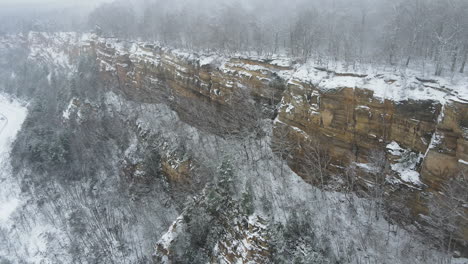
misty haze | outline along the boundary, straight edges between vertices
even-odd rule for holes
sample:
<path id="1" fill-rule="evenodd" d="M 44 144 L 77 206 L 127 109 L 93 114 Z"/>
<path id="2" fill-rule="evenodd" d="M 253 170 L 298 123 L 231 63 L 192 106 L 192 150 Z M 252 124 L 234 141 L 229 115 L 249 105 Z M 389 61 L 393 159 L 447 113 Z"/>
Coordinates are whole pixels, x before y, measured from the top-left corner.
<path id="1" fill-rule="evenodd" d="M 58 264 L 65 263 L 98 264 L 300 264 L 468 264 L 468 23 L 468 0 L 37 0 L 0 0 L 0 264 Z"/>

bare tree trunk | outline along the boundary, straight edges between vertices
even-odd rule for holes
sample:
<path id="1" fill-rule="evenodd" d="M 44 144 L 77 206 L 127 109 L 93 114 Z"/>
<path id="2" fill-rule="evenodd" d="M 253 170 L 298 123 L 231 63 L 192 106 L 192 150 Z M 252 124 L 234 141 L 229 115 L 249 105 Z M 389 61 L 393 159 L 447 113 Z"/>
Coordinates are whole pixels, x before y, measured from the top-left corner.
<path id="1" fill-rule="evenodd" d="M 278 31 L 275 35 L 275 42 L 274 53 L 275 55 L 278 51 L 279 45 L 279 40 Z"/>
<path id="2" fill-rule="evenodd" d="M 290 48 L 291 56 L 294 56 L 295 55 L 294 46 L 294 37 L 292 32 L 290 29 Z"/>
<path id="3" fill-rule="evenodd" d="M 452 59 L 451 72 L 454 72 L 455 70 L 458 54 L 458 47 L 455 47 L 455 48 L 452 53 Z"/>
<path id="4" fill-rule="evenodd" d="M 460 73 L 464 73 L 464 71 L 468 55 L 468 47 L 466 46 L 465 45 L 465 50 L 463 59 L 460 69 Z"/>

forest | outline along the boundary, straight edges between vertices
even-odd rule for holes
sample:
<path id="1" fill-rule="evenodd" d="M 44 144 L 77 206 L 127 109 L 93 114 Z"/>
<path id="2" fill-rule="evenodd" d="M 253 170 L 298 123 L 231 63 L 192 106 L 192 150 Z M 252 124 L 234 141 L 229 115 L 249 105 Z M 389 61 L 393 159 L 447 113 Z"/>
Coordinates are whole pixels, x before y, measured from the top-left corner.
<path id="1" fill-rule="evenodd" d="M 104 36 L 160 42 L 164 45 L 198 51 L 269 56 L 276 54 L 286 54 L 300 60 L 314 60 L 318 62 L 338 61 L 352 65 L 359 63 L 419 68 L 428 65 L 433 66 L 435 75 L 465 72 L 468 50 L 468 2 L 463 0 L 360 0 L 356 1 L 336 0 L 318 0 L 314 1 L 298 0 L 283 2 L 270 0 L 242 1 L 218 1 L 198 0 L 188 1 L 148 0 L 116 1 L 97 5 L 94 9 L 88 6 L 71 10 L 66 7 L 54 9 L 68 16 L 57 16 L 57 12 L 35 10 L 32 15 L 22 9 L 18 10 L 12 15 L 0 17 L 3 22 L 0 28 L 0 32 L 36 30 L 34 31 L 84 31 L 95 30 Z"/>
<path id="2" fill-rule="evenodd" d="M 468 264 L 468 4 L 467 0 L 85 0 L 0 0 L 0 264 L 26 263 L 183 264 L 291 263 L 350 264 Z"/>

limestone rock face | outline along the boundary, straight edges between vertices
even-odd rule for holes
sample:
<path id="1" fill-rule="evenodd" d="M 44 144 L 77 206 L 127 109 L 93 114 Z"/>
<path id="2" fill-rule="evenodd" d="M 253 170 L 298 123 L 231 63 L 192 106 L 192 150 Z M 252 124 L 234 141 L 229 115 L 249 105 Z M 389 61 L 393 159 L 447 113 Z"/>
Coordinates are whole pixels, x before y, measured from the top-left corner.
<path id="1" fill-rule="evenodd" d="M 421 170 L 423 178 L 427 183 L 436 188 L 440 186 L 446 178 L 451 176 L 455 171 L 459 170 L 468 169 L 468 163 L 465 162 L 468 158 L 468 102 L 452 102 L 444 106 L 444 110 L 440 119 L 433 137 L 432 145 L 429 148 Z"/>
<path id="2" fill-rule="evenodd" d="M 215 55 L 201 55 L 183 52 L 154 45 L 122 42 L 106 39 L 93 39 L 91 45 L 98 62 L 98 66 L 102 80 L 109 83 L 130 99 L 146 103 L 163 103 L 168 104 L 177 111 L 181 119 L 190 124 L 217 134 L 236 133 L 243 130 L 252 130 L 256 120 L 263 118 L 273 118 L 276 106 L 279 102 L 285 89 L 284 81 L 292 72 L 292 68 L 286 63 L 269 63 L 265 61 L 237 58 L 228 58 Z"/>
<path id="3" fill-rule="evenodd" d="M 162 86 L 167 86 L 172 93 L 189 98 L 200 98 L 209 99 L 220 104 L 231 104 L 236 101 L 235 96 L 239 96 L 240 90 L 248 88 L 249 92 L 260 102 L 272 104 L 278 103 L 284 90 L 271 88 L 268 84 L 279 78 L 279 74 L 290 72 L 292 68 L 284 66 L 280 66 L 264 62 L 238 58 L 229 59 L 216 57 L 208 59 L 198 55 L 184 53 L 152 45 L 138 44 L 114 43 L 110 44 L 102 40 L 97 40 L 94 44 L 101 72 L 108 73 L 108 77 L 116 75 L 121 86 L 128 93 L 141 100 L 150 101 L 154 98 L 155 89 L 162 89 Z M 208 60 L 210 64 L 203 64 Z"/>
<path id="4" fill-rule="evenodd" d="M 328 151 L 331 161 L 330 168 L 343 168 L 353 164 L 369 164 L 377 151 L 387 152 L 386 157 L 396 172 L 397 181 L 410 189 L 397 188 L 393 185 L 386 187 L 386 197 L 391 201 L 397 201 L 410 211 L 406 213 L 413 219 L 424 221 L 420 216 L 430 214 L 429 205 L 434 195 L 443 190 L 443 186 L 459 172 L 467 168 L 467 121 L 468 102 L 452 100 L 442 103 L 435 100 L 416 100 L 394 101 L 375 97 L 372 90 L 364 88 L 340 86 L 330 88 L 325 90 L 310 83 L 301 82 L 293 79 L 289 81 L 289 85 L 283 96 L 275 126 L 275 138 L 286 139 L 290 142 L 292 158 L 288 161 L 292 169 L 302 176 L 307 177 L 301 168 L 305 155 L 302 148 L 297 147 L 302 142 L 307 142 L 312 138 L 318 139 Z M 397 170 L 405 159 L 400 156 L 393 156 L 389 146 L 396 143 L 399 152 L 411 153 L 415 158 L 413 172 L 419 178 L 417 182 L 410 179 L 408 171 Z M 467 241 L 466 220 L 462 220 L 463 224 L 459 226 L 460 241 Z M 369 181 L 364 179 L 363 184 L 367 185 Z"/>
<path id="5" fill-rule="evenodd" d="M 376 149 L 384 149 L 389 142 L 395 141 L 414 152 L 425 153 L 429 147 L 432 137 L 436 130 L 438 119 L 442 107 L 439 102 L 425 101 L 413 101 L 395 102 L 388 100 L 381 100 L 372 96 L 372 91 L 365 89 L 342 87 L 338 87 L 332 90 L 322 91 L 309 84 L 291 82 L 284 96 L 279 112 L 277 123 L 288 125 L 293 133 L 311 136 L 325 137 L 333 160 L 336 165 L 348 165 L 352 162 L 368 163 L 369 151 Z"/>

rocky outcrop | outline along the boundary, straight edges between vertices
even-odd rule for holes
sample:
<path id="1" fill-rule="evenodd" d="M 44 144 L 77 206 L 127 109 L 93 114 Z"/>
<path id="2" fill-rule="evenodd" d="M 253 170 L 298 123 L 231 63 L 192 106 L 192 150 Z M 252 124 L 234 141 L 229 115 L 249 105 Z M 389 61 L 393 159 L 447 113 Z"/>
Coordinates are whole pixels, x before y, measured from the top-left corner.
<path id="1" fill-rule="evenodd" d="M 168 180 L 169 182 L 173 183 L 186 184 L 190 184 L 191 178 L 190 176 L 192 168 L 192 161 L 187 157 L 179 157 L 173 153 L 169 153 L 163 157 L 161 162 L 162 172 Z"/>
<path id="2" fill-rule="evenodd" d="M 448 177 L 459 169 L 468 169 L 468 159 L 468 102 L 451 102 L 444 106 L 443 112 L 436 127 L 436 131 L 433 135 L 433 139 L 428 149 L 421 171 L 424 181 L 437 189 L 443 183 L 444 179 Z"/>
<path id="3" fill-rule="evenodd" d="M 421 172 L 423 183 L 435 186 L 438 181 L 434 175 L 443 173 L 446 178 L 465 167 L 467 156 L 466 114 L 468 102 L 457 96 L 445 98 L 454 93 L 444 86 L 436 87 L 437 80 L 429 83 L 424 79 L 414 77 L 413 83 L 429 89 L 442 98 L 418 98 L 418 89 L 422 95 L 429 92 L 409 85 L 405 88 L 401 87 L 399 76 L 388 76 L 384 74 L 369 75 L 334 71 L 316 67 L 309 75 L 326 74 L 327 83 L 318 85 L 312 81 L 299 78 L 295 75 L 300 69 L 294 69 L 286 60 L 260 60 L 191 54 L 154 45 L 119 42 L 118 40 L 96 39 L 93 44 L 103 78 L 111 80 L 115 76 L 123 92 L 132 98 L 146 102 L 159 100 L 162 92 L 169 101 L 175 102 L 177 110 L 190 120 L 200 114 L 189 111 L 199 103 L 191 103 L 188 108 L 184 99 L 213 104 L 234 116 L 249 116 L 245 102 L 252 95 L 257 105 L 261 104 L 264 111 L 272 116 L 272 109 L 279 104 L 276 126 L 286 125 L 297 138 L 311 136 L 325 139 L 334 167 L 343 167 L 353 163 L 368 163 L 370 150 L 385 150 L 389 143 L 396 142 L 403 148 L 424 156 L 418 163 L 417 172 Z M 391 89 L 406 93 L 404 89 L 411 90 L 405 98 L 398 96 L 383 98 L 373 85 L 378 86 L 386 85 Z M 445 162 L 431 162 L 435 157 L 442 158 Z M 365 84 L 359 87 L 355 80 L 365 80 Z"/>
<path id="4" fill-rule="evenodd" d="M 126 43 L 115 40 L 97 39 L 93 44 L 103 79 L 110 81 L 117 81 L 121 91 L 129 97 L 142 102 L 160 102 L 162 98 L 174 108 L 184 120 L 191 123 L 198 122 L 197 126 L 203 126 L 202 122 L 209 123 L 206 127 L 219 126 L 223 133 L 241 130 L 250 125 L 252 121 L 264 117 L 272 117 L 275 107 L 279 102 L 284 91 L 283 77 L 292 72 L 292 68 L 282 61 L 277 64 L 241 58 L 226 58 L 215 55 L 202 55 L 192 54 L 148 44 Z M 261 117 L 256 115 L 255 108 L 260 105 L 263 113 Z M 219 115 L 218 120 L 202 120 L 213 115 Z M 251 98 L 255 99 L 255 106 Z"/>
<path id="5" fill-rule="evenodd" d="M 355 82 L 349 84 L 336 82 L 336 86 L 323 88 L 316 84 L 306 83 L 293 78 L 288 85 L 288 89 L 283 96 L 278 118 L 275 122 L 279 125 L 287 125 L 291 131 L 301 137 L 313 136 L 325 138 L 335 165 L 345 166 L 353 162 L 364 163 L 369 162 L 369 151 L 377 149 L 385 150 L 386 145 L 394 141 L 404 148 L 424 155 L 422 170 L 422 179 L 429 182 L 430 174 L 438 170 L 443 171 L 448 176 L 458 171 L 465 164 L 459 160 L 466 158 L 464 145 L 466 144 L 466 112 L 468 108 L 468 101 L 460 100 L 449 100 L 442 102 L 438 100 L 419 100 L 415 97 L 400 101 L 378 97 L 372 88 L 358 87 Z M 434 148 L 439 148 L 438 154 L 446 160 L 443 165 L 435 163 L 428 164 L 427 159 L 432 159 L 434 152 Z M 389 85 L 395 81 L 384 76 L 376 76 Z M 439 169 L 427 169 L 431 166 L 440 167 Z M 364 77 L 356 75 L 357 80 Z M 390 85 L 389 89 L 395 88 Z"/>
<path id="6" fill-rule="evenodd" d="M 425 222 L 421 217 L 430 214 L 429 204 L 438 191 L 442 191 L 444 185 L 459 172 L 467 169 L 467 156 L 468 130 L 467 121 L 468 101 L 458 97 L 417 100 L 417 97 L 410 97 L 404 100 L 392 100 L 376 96 L 375 87 L 359 87 L 356 81 L 348 83 L 340 82 L 333 83 L 333 78 L 341 78 L 334 72 L 326 84 L 306 82 L 294 78 L 289 81 L 288 88 L 284 94 L 275 124 L 275 134 L 277 138 L 287 139 L 292 147 L 293 158 L 288 160 L 290 165 L 298 174 L 305 176 L 301 168 L 304 161 L 304 149 L 300 146 L 302 142 L 309 142 L 311 138 L 318 139 L 327 150 L 331 159 L 330 168 L 339 170 L 354 163 L 363 170 L 359 175 L 363 177 L 361 184 L 367 187 L 372 180 L 365 177 L 367 171 L 374 169 L 372 163 L 377 151 L 385 152 L 393 172 L 386 180 L 392 184 L 387 186 L 387 200 L 397 201 L 409 210 L 409 217 Z M 464 224 L 460 225 L 458 231 L 460 241 L 468 241 L 465 219 Z M 376 77 L 382 79 L 390 89 L 399 89 L 391 84 L 398 82 L 382 75 Z M 361 79 L 366 76 L 353 76 L 350 78 Z M 460 208 L 461 212 L 466 214 L 466 209 Z M 416 78 L 415 83 L 424 83 Z M 395 188 L 395 184 L 404 188 Z M 406 197 L 402 202 L 401 197 Z"/>

